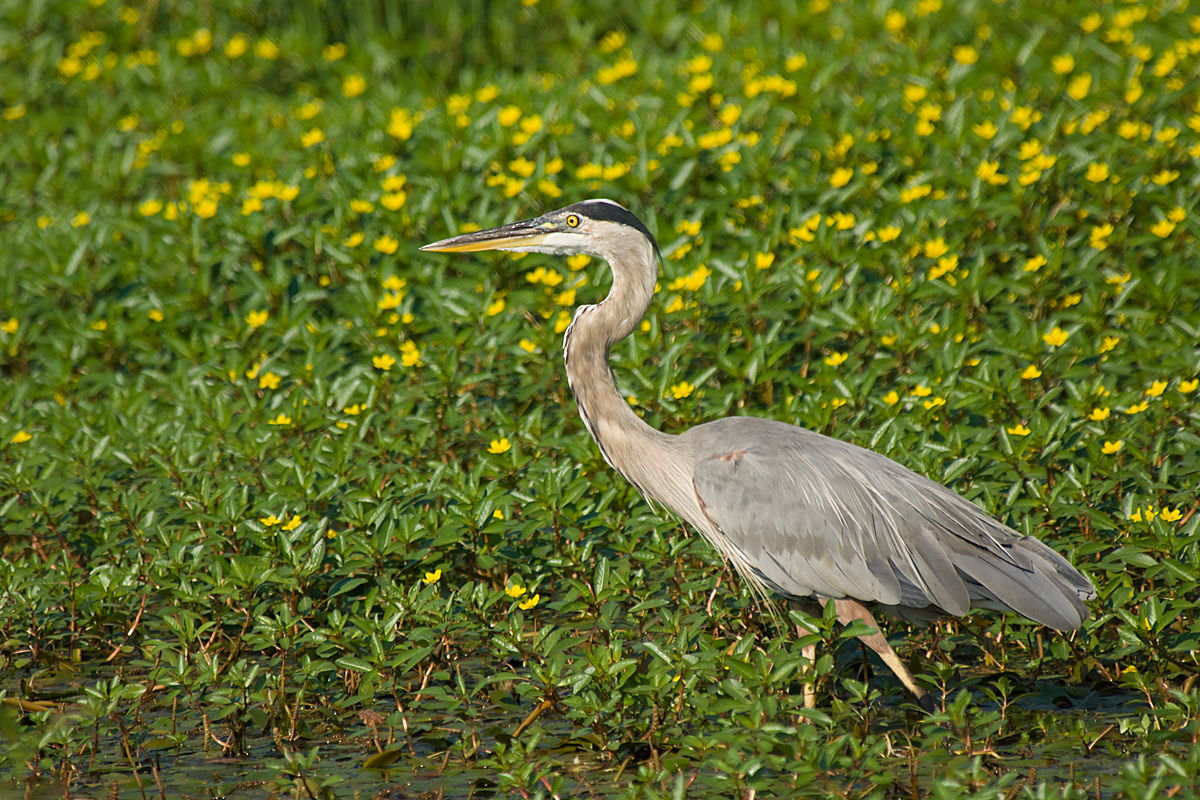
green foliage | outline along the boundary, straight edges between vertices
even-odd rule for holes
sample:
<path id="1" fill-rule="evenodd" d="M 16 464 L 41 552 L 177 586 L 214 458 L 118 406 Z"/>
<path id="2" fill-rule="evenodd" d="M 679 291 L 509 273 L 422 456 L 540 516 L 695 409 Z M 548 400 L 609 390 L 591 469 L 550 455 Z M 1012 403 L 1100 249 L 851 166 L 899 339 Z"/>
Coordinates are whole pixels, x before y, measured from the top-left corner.
<path id="1" fill-rule="evenodd" d="M 1196 261 L 1200 21 L 1179 4 L 828 3 L 620 4 L 598 10 L 550 0 L 523 4 L 299 4 L 286 13 L 258 4 L 63 2 L 0 5 L 0 209 L 5 244 L 0 299 L 0 780 L 64 794 L 231 793 L 242 780 L 296 797 L 344 797 L 398 783 L 451 796 L 788 797 L 841 795 L 970 797 L 1197 796 L 1198 673 L 1200 268 Z M 934 717 L 917 715 L 892 677 L 828 619 L 768 614 L 710 548 L 610 472 L 575 415 L 557 352 L 574 304 L 601 299 L 609 277 L 603 264 L 536 256 L 445 257 L 418 252 L 423 243 L 596 195 L 628 203 L 657 234 L 664 256 L 660 290 L 641 329 L 612 352 L 618 382 L 647 422 L 670 432 L 730 413 L 770 416 L 868 446 L 956 489 L 1021 532 L 1041 537 L 1091 576 L 1101 593 L 1083 630 L 1061 635 L 1016 617 L 981 614 L 919 630 L 886 623 L 943 705 Z"/>

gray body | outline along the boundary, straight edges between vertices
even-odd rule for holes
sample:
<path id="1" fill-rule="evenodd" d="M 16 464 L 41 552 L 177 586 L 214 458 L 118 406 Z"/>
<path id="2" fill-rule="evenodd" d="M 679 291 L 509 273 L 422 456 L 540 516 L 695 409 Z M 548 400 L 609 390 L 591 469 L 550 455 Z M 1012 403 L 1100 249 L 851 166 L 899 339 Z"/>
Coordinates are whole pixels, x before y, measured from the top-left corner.
<path id="1" fill-rule="evenodd" d="M 720 551 L 761 595 L 770 588 L 810 609 L 833 600 L 843 623 L 859 618 L 873 624 L 869 609 L 880 609 L 912 619 L 965 614 L 973 608 L 1015 612 L 1058 630 L 1075 630 L 1089 615 L 1083 601 L 1096 597 L 1093 585 L 1061 556 L 1033 537 L 1022 537 L 952 491 L 874 452 L 785 423 L 750 417 L 724 418 L 672 436 L 652 428 L 635 414 L 618 391 L 609 364 L 610 345 L 630 334 L 649 307 L 657 276 L 657 244 L 641 222 L 611 200 L 585 201 L 530 221 L 465 235 L 426 246 L 426 250 L 467 251 L 491 249 L 596 255 L 608 261 L 614 275 L 611 291 L 602 303 L 579 307 L 562 343 L 567 375 L 583 420 L 607 462 L 644 494 L 686 520 Z M 882 636 L 864 637 L 920 699 L 927 700 Z"/>

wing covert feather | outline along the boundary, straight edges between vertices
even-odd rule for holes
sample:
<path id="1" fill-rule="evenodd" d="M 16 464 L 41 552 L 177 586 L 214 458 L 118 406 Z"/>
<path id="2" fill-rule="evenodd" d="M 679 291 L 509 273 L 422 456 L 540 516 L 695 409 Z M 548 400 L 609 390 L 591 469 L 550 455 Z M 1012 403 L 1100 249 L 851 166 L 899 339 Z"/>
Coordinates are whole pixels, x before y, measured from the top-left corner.
<path id="1" fill-rule="evenodd" d="M 770 585 L 790 596 L 848 597 L 887 606 L 919 608 L 932 605 L 957 616 L 967 613 L 973 601 L 997 603 L 1059 630 L 1075 629 L 1089 614 L 1081 600 L 1095 597 L 1093 586 L 1057 553 L 1032 537 L 1021 537 L 954 492 L 868 450 L 783 423 L 753 418 L 729 418 L 695 427 L 684 434 L 695 456 L 693 485 L 705 515 Z"/>

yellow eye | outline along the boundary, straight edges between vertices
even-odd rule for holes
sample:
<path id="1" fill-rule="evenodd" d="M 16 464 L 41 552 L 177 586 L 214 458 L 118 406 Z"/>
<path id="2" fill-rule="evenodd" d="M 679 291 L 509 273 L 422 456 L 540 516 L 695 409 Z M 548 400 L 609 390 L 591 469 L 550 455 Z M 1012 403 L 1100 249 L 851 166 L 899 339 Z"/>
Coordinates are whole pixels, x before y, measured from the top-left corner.
<path id="1" fill-rule="evenodd" d="M 574 228 L 579 226 L 580 222 L 580 218 L 576 215 L 572 214 L 566 218 L 566 224 L 570 227 Z"/>

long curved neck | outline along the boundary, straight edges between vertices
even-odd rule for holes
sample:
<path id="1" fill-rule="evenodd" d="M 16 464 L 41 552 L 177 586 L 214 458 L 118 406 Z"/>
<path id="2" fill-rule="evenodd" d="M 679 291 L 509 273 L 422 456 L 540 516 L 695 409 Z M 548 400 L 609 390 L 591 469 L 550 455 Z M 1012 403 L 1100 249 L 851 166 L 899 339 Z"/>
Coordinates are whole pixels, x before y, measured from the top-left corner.
<path id="1" fill-rule="evenodd" d="M 564 339 L 564 357 L 569 385 L 576 399 L 582 419 L 606 460 L 645 495 L 661 502 L 669 502 L 657 488 L 657 476 L 648 471 L 654 464 L 654 456 L 675 449 L 677 437 L 657 431 L 637 416 L 617 390 L 609 362 L 610 346 L 629 335 L 641 320 L 649 306 L 654 290 L 657 275 L 656 252 L 644 237 L 632 231 L 626 236 L 614 239 L 601 255 L 609 262 L 613 273 L 613 283 L 609 295 L 598 305 L 580 307 Z"/>

